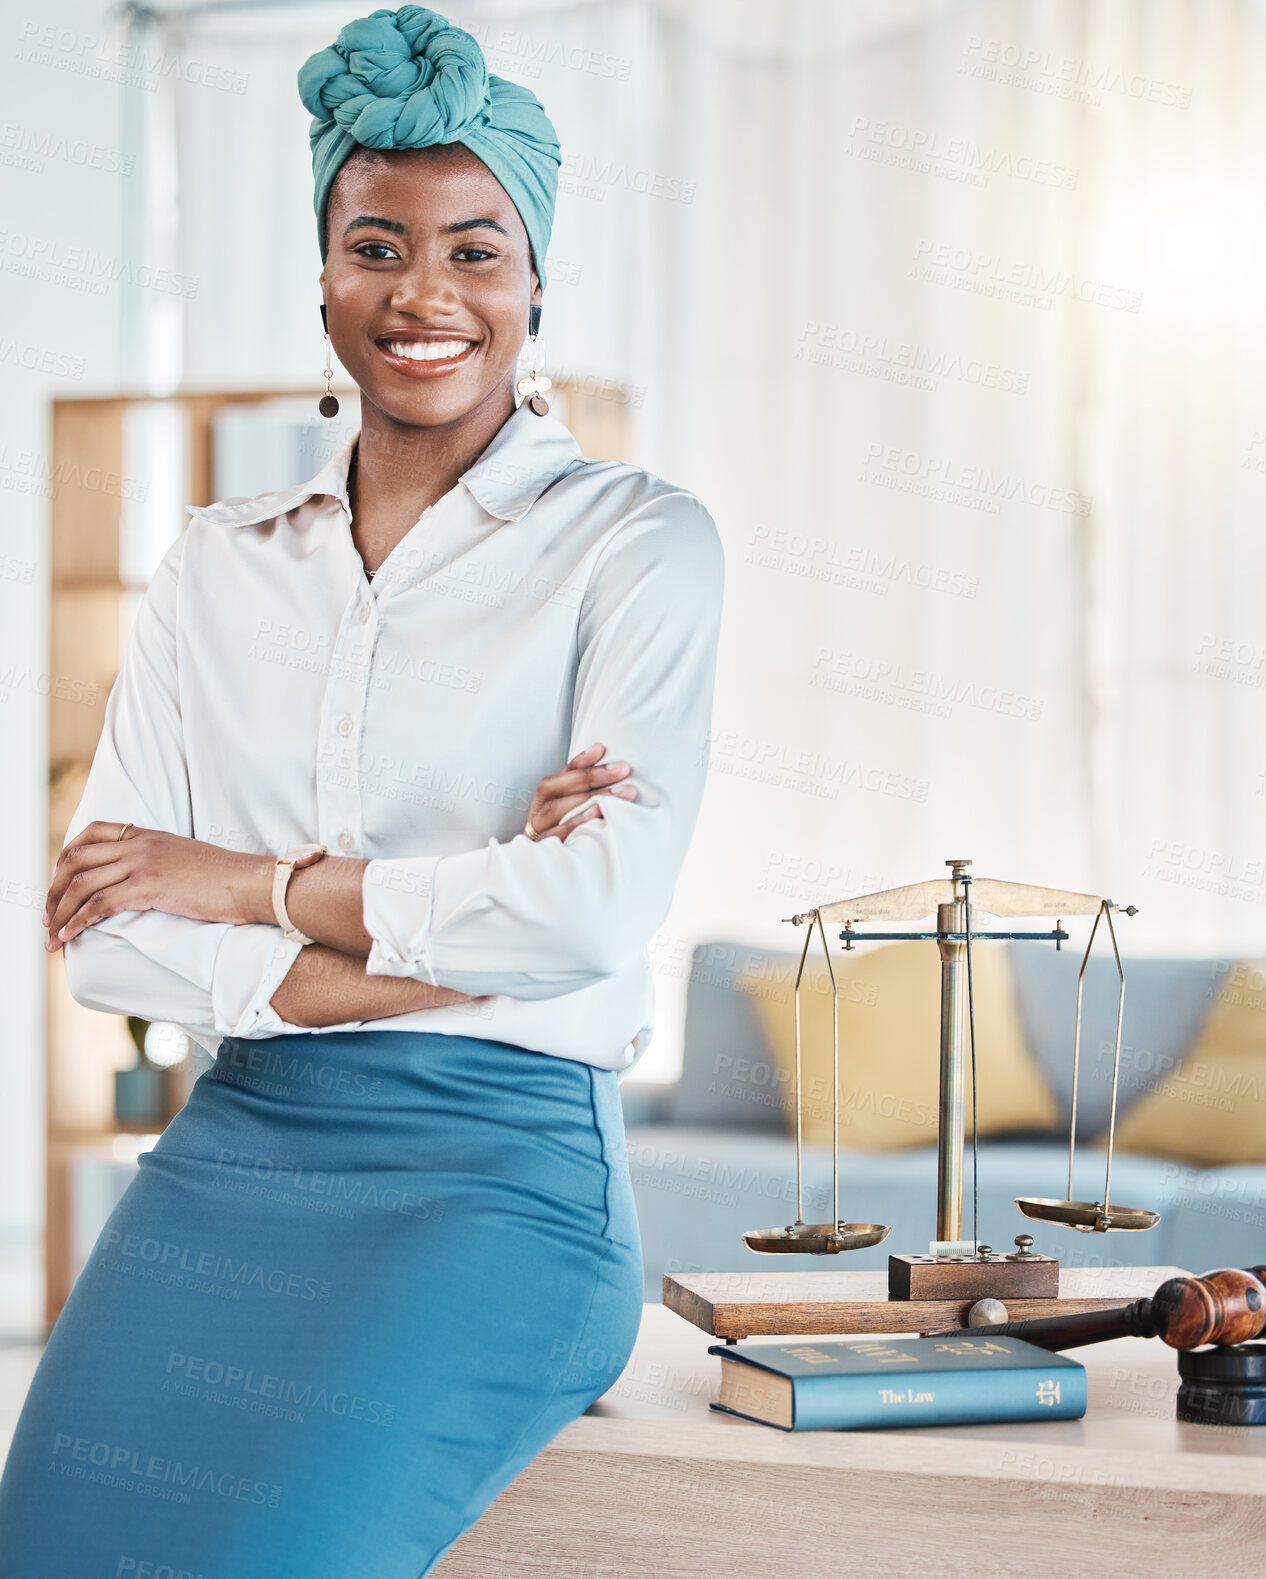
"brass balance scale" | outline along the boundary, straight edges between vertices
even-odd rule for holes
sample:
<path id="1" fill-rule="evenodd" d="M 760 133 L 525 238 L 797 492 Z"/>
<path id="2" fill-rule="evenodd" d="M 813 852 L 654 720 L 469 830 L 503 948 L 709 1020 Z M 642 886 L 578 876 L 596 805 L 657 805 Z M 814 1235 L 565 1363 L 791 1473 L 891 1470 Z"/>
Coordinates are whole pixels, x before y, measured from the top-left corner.
<path id="1" fill-rule="evenodd" d="M 743 1274 L 664 1277 L 664 1302 L 687 1319 L 730 1341 L 752 1333 L 895 1331 L 966 1320 L 975 1301 L 992 1301 L 991 1319 L 1092 1309 L 1121 1302 L 1153 1287 L 1155 1268 L 1090 1269 L 1066 1274 L 1062 1289 L 1058 1259 L 1033 1252 L 1031 1235 L 1016 1236 L 1016 1251 L 1002 1254 L 973 1238 L 962 1238 L 967 1078 L 970 1069 L 975 1100 L 975 1023 L 972 990 L 972 944 L 987 939 L 1068 941 L 1063 916 L 1095 916 L 1078 977 L 1074 1033 L 1067 1197 L 1020 1196 L 1015 1205 L 1027 1218 L 1091 1233 L 1146 1231 L 1160 1222 L 1159 1213 L 1111 1201 L 1111 1184 L 1125 983 L 1112 915 L 1138 913 L 1097 896 L 969 876 L 970 860 L 947 860 L 951 876 L 835 902 L 785 919 L 807 929 L 795 980 L 795 1053 L 797 1216 L 793 1224 L 744 1232 L 743 1245 L 760 1256 L 831 1256 L 880 1244 L 891 1233 L 887 1224 L 844 1221 L 839 1212 L 839 1056 L 838 989 L 825 929 L 838 923 L 845 951 L 864 941 L 935 940 L 941 960 L 936 1236 L 926 1254 L 890 1255 L 885 1296 L 872 1273 L 766 1277 Z M 1086 1200 L 1073 1194 L 1083 981 L 1101 921 L 1106 921 L 1119 981 L 1105 1175 L 1101 1200 Z M 815 930 L 821 941 L 833 994 L 833 1152 L 831 1221 L 803 1221 L 801 987 L 810 944 Z M 998 919 L 1053 917 L 1056 924 L 1048 931 L 975 930 L 976 910 Z M 922 920 L 936 914 L 936 930 L 856 932 L 857 926 Z"/>

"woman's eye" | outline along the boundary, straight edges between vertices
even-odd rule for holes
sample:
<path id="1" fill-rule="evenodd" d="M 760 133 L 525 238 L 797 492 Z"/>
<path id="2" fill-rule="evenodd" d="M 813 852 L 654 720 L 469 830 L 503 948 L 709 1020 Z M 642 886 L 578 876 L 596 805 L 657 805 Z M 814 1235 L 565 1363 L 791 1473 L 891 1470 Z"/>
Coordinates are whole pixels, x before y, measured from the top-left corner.
<path id="1" fill-rule="evenodd" d="M 362 244 L 353 249 L 356 254 L 366 257 L 372 257 L 375 261 L 399 256 L 389 244 L 379 241 L 370 241 Z"/>
<path id="2" fill-rule="evenodd" d="M 468 246 L 457 250 L 453 255 L 455 259 L 465 262 L 475 262 L 490 258 L 496 257 L 496 253 L 489 249 L 480 248 L 476 246 Z"/>

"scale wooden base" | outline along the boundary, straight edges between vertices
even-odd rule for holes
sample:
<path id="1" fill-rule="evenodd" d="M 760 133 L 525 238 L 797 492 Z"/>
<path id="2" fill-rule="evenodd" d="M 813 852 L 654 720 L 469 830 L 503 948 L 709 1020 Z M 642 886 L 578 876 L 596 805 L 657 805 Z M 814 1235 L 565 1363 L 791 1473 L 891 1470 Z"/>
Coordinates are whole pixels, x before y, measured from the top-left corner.
<path id="1" fill-rule="evenodd" d="M 888 1295 L 888 1274 L 883 1271 L 762 1272 L 664 1275 L 662 1296 L 664 1305 L 711 1336 L 733 1342 L 752 1336 L 769 1336 L 925 1332 L 965 1326 L 973 1298 L 893 1299 Z M 1184 1275 L 1180 1268 L 1161 1266 L 1061 1269 L 1057 1297 L 1011 1297 L 1004 1300 L 1010 1321 L 1096 1310 L 1148 1297 L 1168 1278 Z"/>

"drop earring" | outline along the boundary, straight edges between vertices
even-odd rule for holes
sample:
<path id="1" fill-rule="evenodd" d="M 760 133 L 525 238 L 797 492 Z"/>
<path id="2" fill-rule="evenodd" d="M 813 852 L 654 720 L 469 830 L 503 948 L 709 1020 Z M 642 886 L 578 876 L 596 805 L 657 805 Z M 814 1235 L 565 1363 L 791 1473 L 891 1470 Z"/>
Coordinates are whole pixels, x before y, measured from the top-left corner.
<path id="1" fill-rule="evenodd" d="M 538 304 L 529 304 L 529 336 L 532 370 L 528 375 L 518 381 L 516 388 L 523 401 L 527 403 L 535 414 L 542 416 L 548 414 L 550 408 L 545 398 L 545 392 L 552 387 L 552 381 L 539 370 L 537 341 L 542 307 Z"/>
<path id="2" fill-rule="evenodd" d="M 338 414 L 340 408 L 338 400 L 331 391 L 333 373 L 332 364 L 332 348 L 329 336 L 326 304 L 322 302 L 320 308 L 326 347 L 324 376 L 326 383 L 326 391 L 319 402 L 319 413 L 326 418 L 332 418 Z"/>

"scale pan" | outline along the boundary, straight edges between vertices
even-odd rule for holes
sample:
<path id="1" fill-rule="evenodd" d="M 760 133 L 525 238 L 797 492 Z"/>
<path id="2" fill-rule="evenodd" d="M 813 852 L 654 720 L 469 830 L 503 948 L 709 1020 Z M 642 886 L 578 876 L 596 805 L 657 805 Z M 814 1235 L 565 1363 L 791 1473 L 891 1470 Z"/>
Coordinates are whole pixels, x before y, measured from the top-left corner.
<path id="1" fill-rule="evenodd" d="M 877 1245 L 886 1239 L 890 1231 L 888 1225 L 840 1222 L 836 1224 L 794 1224 L 787 1227 L 749 1231 L 742 1236 L 742 1241 L 747 1248 L 759 1254 L 783 1254 L 792 1253 L 826 1255 Z"/>
<path id="2" fill-rule="evenodd" d="M 1016 1204 L 1021 1213 L 1030 1218 L 1066 1225 L 1084 1232 L 1102 1232 L 1112 1230 L 1148 1230 L 1160 1221 L 1160 1214 L 1146 1210 L 1112 1205 L 1105 1214 L 1102 1203 L 1044 1198 L 1017 1198 Z"/>

